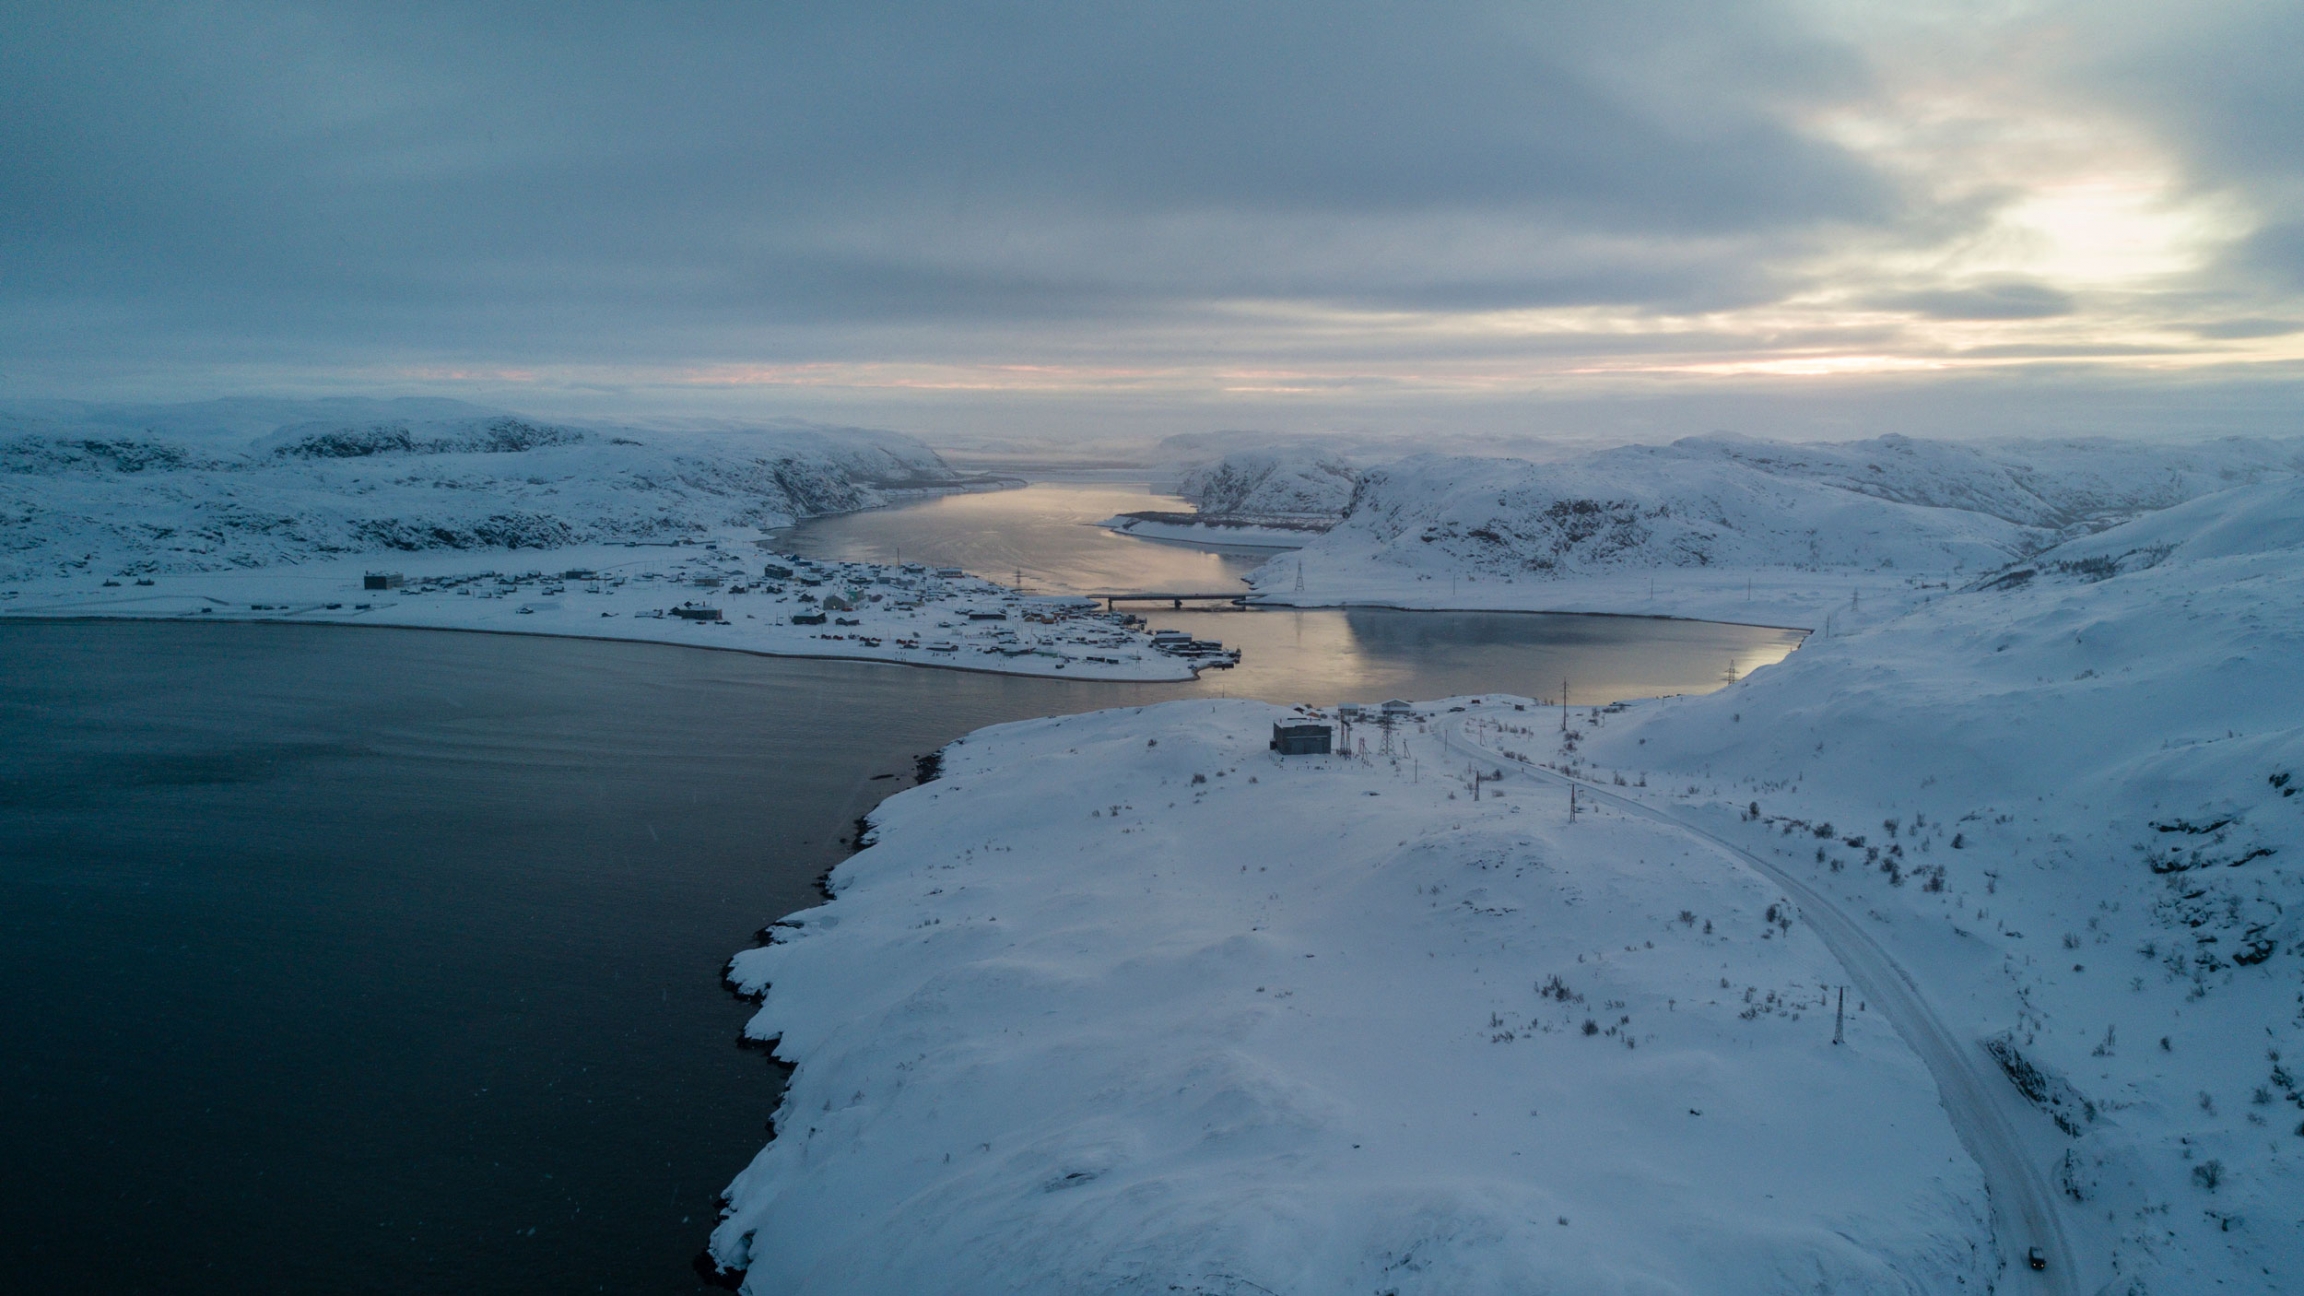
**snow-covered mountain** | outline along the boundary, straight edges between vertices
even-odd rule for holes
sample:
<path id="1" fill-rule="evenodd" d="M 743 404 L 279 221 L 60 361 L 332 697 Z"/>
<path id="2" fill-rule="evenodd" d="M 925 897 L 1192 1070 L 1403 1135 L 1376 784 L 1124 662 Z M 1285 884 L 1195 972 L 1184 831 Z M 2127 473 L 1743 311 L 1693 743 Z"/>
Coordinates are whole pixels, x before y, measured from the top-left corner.
<path id="1" fill-rule="evenodd" d="M 2297 1291 L 2304 1279 L 2304 991 L 2304 551 L 2304 483 L 2291 478 L 2218 493 L 2040 553 L 2018 567 L 1873 626 L 1819 641 L 1718 695 L 1645 705 L 1581 735 L 1569 760 L 1685 792 L 1686 803 L 1710 809 L 1717 830 L 1810 875 L 1851 910 L 1870 913 L 1933 999 L 2042 1107 L 2042 1151 L 2085 1247 L 2108 1262 L 2088 1283 L 2118 1279 L 2120 1291 Z"/>
<path id="2" fill-rule="evenodd" d="M 1797 446 L 1709 436 L 1658 447 L 1624 447 L 1557 462 L 1418 456 L 1362 471 L 1342 521 L 1299 553 L 1273 561 L 1251 580 L 1271 601 L 1313 603 L 1349 600 L 1734 616 L 1709 604 L 1648 606 L 1630 593 L 1664 572 L 1683 590 L 1741 593 L 1765 572 L 1846 576 L 1886 587 L 1980 573 L 2079 534 L 2211 492 L 2304 469 L 2304 443 L 2233 439 L 2176 447 L 2107 442 L 2065 442 L 1981 447 L 1892 437 L 1848 444 Z M 1775 616 L 1807 615 L 1786 604 Z"/>
<path id="3" fill-rule="evenodd" d="M 949 487 L 961 479 L 923 444 L 897 433 L 783 423 L 764 427 L 663 429 L 573 427 L 447 402 L 295 402 L 263 400 L 146 407 L 38 403 L 0 410 L 0 582 L 82 573 L 128 576 L 268 566 L 322 556 L 435 549 L 544 548 L 625 540 L 683 538 L 730 526 L 775 527 L 808 516 L 870 507 L 905 491 Z"/>

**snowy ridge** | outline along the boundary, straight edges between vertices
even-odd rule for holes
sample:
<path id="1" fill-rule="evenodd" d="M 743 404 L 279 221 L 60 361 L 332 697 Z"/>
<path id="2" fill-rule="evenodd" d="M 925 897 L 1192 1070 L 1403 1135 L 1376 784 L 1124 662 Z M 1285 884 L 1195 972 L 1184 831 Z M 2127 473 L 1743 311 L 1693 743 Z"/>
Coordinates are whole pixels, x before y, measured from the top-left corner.
<path id="1" fill-rule="evenodd" d="M 956 487 L 964 481 L 922 444 L 894 433 L 795 426 L 717 430 L 584 429 L 434 402 L 418 403 L 419 417 L 311 418 L 313 407 L 270 401 L 184 407 L 17 407 L 0 421 L 0 584 L 86 576 L 119 577 L 261 568 L 348 555 L 440 550 L 544 549 L 639 540 L 696 539 L 734 527 L 773 528 L 807 516 L 871 507 L 905 491 Z M 299 412 L 307 416 L 253 431 L 264 419 Z M 359 402 L 352 408 L 371 417 L 387 402 Z"/>
<path id="2" fill-rule="evenodd" d="M 2032 1161 L 2058 1185 L 2088 1290 L 2283 1292 L 2304 1286 L 2304 944 L 2304 634 L 2304 485 L 2290 479 L 2219 493 L 2044 552 L 2001 578 L 1807 647 L 1718 695 L 1643 704 L 1597 728 L 1579 717 L 1579 743 L 1530 753 L 1601 780 L 1646 781 L 1724 836 L 1809 878 L 1845 909 L 1876 915 L 1875 937 L 1896 950 L 1963 1036 L 2030 1103 Z"/>
<path id="3" fill-rule="evenodd" d="M 1680 615 L 1820 627 L 1824 613 L 1855 595 L 1908 602 L 1914 589 L 1964 581 L 2079 533 L 2232 486 L 2280 477 L 2304 467 L 2304 451 L 2296 443 L 2232 439 L 2185 447 L 2083 442 L 1977 447 L 1893 437 L 1843 445 L 1799 446 L 1715 437 L 1609 450 L 1557 463 L 1419 456 L 1364 471 L 1342 522 L 1297 553 L 1273 561 L 1251 578 L 1262 601 L 1278 603 L 1384 602 L 1403 606 L 1490 607 Z"/>
<path id="4" fill-rule="evenodd" d="M 1265 749 L 1271 722 L 1296 714 L 1257 703 L 1208 701 L 1039 721 L 984 730 L 945 750 L 943 778 L 882 804 L 869 848 L 832 874 L 837 900 L 779 922 L 772 943 L 733 959 L 731 984 L 766 998 L 748 1033 L 796 1064 L 770 1144 L 734 1184 L 711 1253 L 755 1291 L 1523 1292 L 1548 1290 L 1917 1292 L 1985 1288 L 1991 1275 L 1982 1186 L 1940 1109 L 1926 1070 L 1884 1021 L 1849 1002 L 1848 1046 L 1832 1045 L 1835 962 L 1766 879 L 1666 828 L 1613 812 L 1566 820 L 1564 800 L 1516 777 L 1474 789 L 1420 718 L 1365 737 L 1369 757 L 1276 757 Z"/>

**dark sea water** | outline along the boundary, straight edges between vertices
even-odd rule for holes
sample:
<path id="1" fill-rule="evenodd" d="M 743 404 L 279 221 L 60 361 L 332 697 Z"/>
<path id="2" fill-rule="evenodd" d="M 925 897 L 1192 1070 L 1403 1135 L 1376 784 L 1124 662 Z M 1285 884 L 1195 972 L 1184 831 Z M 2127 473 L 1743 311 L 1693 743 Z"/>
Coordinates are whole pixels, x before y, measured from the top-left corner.
<path id="1" fill-rule="evenodd" d="M 1549 690 L 1562 674 L 1592 681 L 1590 699 L 1710 688 L 1726 660 L 1775 660 L 1793 641 L 1781 632 L 1634 619 L 1360 612 L 1201 615 L 1294 645 L 1194 685 L 1118 686 L 578 640 L 334 627 L 103 623 L 0 623 L 0 1147 L 0 1289 L 31 1292 L 690 1292 L 720 1190 L 762 1144 L 781 1082 L 765 1056 L 733 1045 L 749 1009 L 718 986 L 722 966 L 766 921 L 817 902 L 816 878 L 843 857 L 855 817 L 914 780 L 914 757 L 990 722 L 1223 691 L 1287 701 Z"/>

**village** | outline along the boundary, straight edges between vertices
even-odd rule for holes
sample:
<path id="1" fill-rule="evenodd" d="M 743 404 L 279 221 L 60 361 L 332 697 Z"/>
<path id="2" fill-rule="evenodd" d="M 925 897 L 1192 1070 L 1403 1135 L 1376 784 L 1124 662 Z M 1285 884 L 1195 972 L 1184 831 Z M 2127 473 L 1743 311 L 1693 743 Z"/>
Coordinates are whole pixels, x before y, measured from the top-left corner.
<path id="1" fill-rule="evenodd" d="M 410 555 L 405 569 L 318 563 L 249 571 L 47 581 L 18 589 L 0 608 L 9 617 L 107 617 L 374 624 L 668 642 L 786 656 L 847 658 L 1028 675 L 1056 675 L 1120 681 L 1181 681 L 1238 663 L 1239 651 L 1182 632 L 1150 630 L 1142 618 L 1081 596 L 1025 593 L 950 567 L 825 561 L 759 550 L 759 542 L 729 536 L 693 543 L 597 545 L 546 552 L 553 561 L 520 571 L 472 570 L 449 555 Z"/>

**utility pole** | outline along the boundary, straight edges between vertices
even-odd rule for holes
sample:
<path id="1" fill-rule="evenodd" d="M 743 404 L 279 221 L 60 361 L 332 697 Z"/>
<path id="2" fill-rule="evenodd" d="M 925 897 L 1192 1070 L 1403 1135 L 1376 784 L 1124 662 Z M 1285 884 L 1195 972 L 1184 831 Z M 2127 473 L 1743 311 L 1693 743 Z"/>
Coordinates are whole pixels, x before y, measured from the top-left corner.
<path id="1" fill-rule="evenodd" d="M 1835 1034 L 1832 1042 L 1835 1046 L 1844 1044 L 1844 1032 L 1845 986 L 1840 986 L 1838 994 L 1838 1003 L 1835 1022 Z"/>
<path id="2" fill-rule="evenodd" d="M 1564 733 L 1568 731 L 1569 685 L 1568 680 L 1564 677 L 1561 699 L 1561 728 Z"/>
<path id="3" fill-rule="evenodd" d="M 1303 593 L 1306 587 L 1305 585 L 1303 565 L 1300 557 L 1296 566 L 1294 588 L 1295 593 Z"/>
<path id="4" fill-rule="evenodd" d="M 1575 823 L 1577 812 L 1577 785 L 1571 781 L 1570 786 L 1571 794 L 1569 820 L 1571 824 Z"/>

